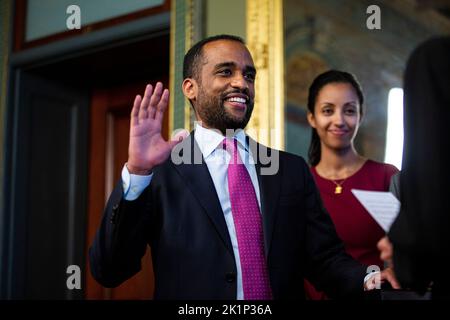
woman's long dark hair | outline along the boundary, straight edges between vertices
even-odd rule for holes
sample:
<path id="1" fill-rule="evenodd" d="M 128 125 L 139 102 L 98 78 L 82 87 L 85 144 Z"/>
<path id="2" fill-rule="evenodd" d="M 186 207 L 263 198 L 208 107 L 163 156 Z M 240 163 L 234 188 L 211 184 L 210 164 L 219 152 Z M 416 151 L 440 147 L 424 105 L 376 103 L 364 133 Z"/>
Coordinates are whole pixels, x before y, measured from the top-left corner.
<path id="1" fill-rule="evenodd" d="M 355 76 L 347 72 L 336 70 L 329 70 L 317 76 L 312 83 L 309 89 L 308 101 L 307 106 L 309 111 L 314 115 L 314 110 L 317 97 L 321 89 L 326 85 L 332 83 L 349 83 L 355 90 L 359 100 L 361 117 L 363 113 L 363 105 L 364 99 L 361 87 Z M 316 166 L 320 162 L 321 156 L 321 148 L 320 139 L 315 128 L 312 128 L 311 140 L 308 152 L 308 161 L 311 166 Z"/>

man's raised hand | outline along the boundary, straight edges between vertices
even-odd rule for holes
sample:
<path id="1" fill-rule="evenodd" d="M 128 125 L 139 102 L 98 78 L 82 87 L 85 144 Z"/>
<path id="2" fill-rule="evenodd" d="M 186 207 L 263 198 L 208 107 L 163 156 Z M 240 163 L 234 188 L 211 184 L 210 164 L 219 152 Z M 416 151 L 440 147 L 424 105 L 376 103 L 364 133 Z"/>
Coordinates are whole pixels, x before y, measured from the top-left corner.
<path id="1" fill-rule="evenodd" d="M 162 83 L 158 82 L 154 88 L 152 85 L 147 85 L 143 98 L 139 95 L 136 96 L 131 114 L 129 146 L 129 154 L 127 164 L 127 168 L 131 174 L 136 174 L 145 175 L 150 173 L 153 167 L 164 162 L 170 155 L 171 151 L 175 145 L 182 141 L 181 137 L 175 141 L 165 141 L 161 134 L 163 117 L 169 101 L 169 93 L 168 89 L 163 89 Z"/>

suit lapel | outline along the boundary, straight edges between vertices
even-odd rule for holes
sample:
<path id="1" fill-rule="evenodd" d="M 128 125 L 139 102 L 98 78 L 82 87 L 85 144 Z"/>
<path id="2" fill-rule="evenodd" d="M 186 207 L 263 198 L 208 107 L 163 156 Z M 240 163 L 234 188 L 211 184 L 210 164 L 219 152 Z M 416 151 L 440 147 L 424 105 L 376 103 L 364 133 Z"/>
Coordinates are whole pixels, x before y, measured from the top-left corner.
<path id="1" fill-rule="evenodd" d="M 271 163 L 265 163 L 266 161 L 261 162 L 261 155 L 268 155 L 268 152 L 273 152 L 273 150 L 257 143 L 258 154 L 254 155 L 256 161 L 255 166 L 257 174 L 260 191 L 261 208 L 263 220 L 264 244 L 266 257 L 267 257 L 270 249 L 273 232 L 274 227 L 277 215 L 277 207 L 280 189 L 281 176 L 279 171 L 278 173 L 269 175 L 264 173 L 264 168 L 270 167 L 273 163 L 273 161 L 279 161 L 279 159 L 271 159 Z"/>
<path id="2" fill-rule="evenodd" d="M 190 158 L 191 164 L 187 163 L 182 163 L 175 166 L 176 170 L 180 173 L 190 190 L 206 212 L 230 253 L 234 256 L 230 237 L 221 206 L 211 177 L 200 150 L 194 138 L 194 133 L 192 132 L 182 143 L 181 150 L 191 150 Z"/>

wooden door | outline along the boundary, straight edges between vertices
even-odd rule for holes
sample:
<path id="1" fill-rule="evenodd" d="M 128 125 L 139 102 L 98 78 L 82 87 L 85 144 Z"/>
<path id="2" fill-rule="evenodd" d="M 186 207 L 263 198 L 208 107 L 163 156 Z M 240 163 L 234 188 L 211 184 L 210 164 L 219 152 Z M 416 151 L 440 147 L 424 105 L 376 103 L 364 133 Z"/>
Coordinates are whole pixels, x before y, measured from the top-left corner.
<path id="1" fill-rule="evenodd" d="M 69 290 L 66 284 L 68 275 L 66 271 L 69 265 L 84 266 L 85 221 L 86 201 L 87 135 L 89 104 L 89 96 L 82 91 L 65 84 L 28 71 L 17 71 L 15 75 L 17 82 L 14 108 L 11 109 L 10 144 L 5 172 L 5 209 L 0 214 L 10 218 L 4 229 L 0 225 L 0 241 L 7 240 L 5 255 L 0 255 L 0 262 L 2 269 L 0 290 L 5 288 L 5 296 L 9 299 L 82 299 L 82 290 Z"/>
<path id="2" fill-rule="evenodd" d="M 122 168 L 128 157 L 128 145 L 130 113 L 134 99 L 137 94 L 143 95 L 146 82 L 140 82 L 134 84 L 94 90 L 92 95 L 91 114 L 89 188 L 88 229 L 86 254 L 88 254 L 88 248 L 92 243 L 103 214 L 103 210 L 110 193 L 120 177 Z M 146 254 L 142 260 L 142 270 L 137 274 L 116 288 L 110 289 L 102 287 L 93 278 L 90 272 L 88 260 L 86 274 L 86 299 L 152 299 L 154 286 L 153 272 L 149 247 Z M 158 81 L 162 81 L 165 87 L 168 87 L 168 75 L 147 81 L 153 85 Z M 167 111 L 163 124 L 163 135 L 167 140 L 168 134 L 168 118 Z"/>

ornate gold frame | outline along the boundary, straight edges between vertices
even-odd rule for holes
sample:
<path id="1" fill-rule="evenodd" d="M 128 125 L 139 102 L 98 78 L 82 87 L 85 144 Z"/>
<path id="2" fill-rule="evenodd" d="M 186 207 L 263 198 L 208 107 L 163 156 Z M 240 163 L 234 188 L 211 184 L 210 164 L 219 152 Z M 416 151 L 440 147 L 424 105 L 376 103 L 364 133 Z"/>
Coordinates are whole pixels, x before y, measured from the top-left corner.
<path id="1" fill-rule="evenodd" d="M 170 92 L 169 113 L 169 131 L 170 135 L 176 129 L 184 128 L 191 131 L 191 108 L 188 101 L 184 97 L 180 89 L 182 78 L 182 67 L 184 54 L 192 46 L 193 30 L 193 25 L 192 21 L 194 0 L 171 0 L 171 16 L 170 39 L 170 66 L 169 77 L 170 81 L 169 88 Z"/>
<path id="2" fill-rule="evenodd" d="M 274 148 L 280 149 L 284 149 L 284 111 L 285 107 L 284 70 L 283 2 L 283 0 L 247 0 L 247 44 L 253 56 L 257 71 L 255 106 L 252 117 L 246 131 L 251 136 L 259 142 Z"/>

